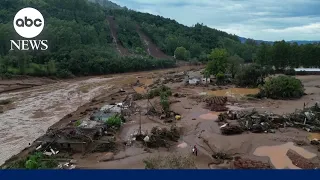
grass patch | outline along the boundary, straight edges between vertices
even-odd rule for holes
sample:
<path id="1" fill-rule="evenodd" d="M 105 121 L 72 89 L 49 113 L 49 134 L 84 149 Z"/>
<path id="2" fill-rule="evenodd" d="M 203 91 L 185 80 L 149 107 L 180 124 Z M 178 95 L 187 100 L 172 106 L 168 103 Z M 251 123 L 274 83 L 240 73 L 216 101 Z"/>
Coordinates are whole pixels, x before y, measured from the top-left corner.
<path id="1" fill-rule="evenodd" d="M 119 115 L 115 115 L 107 119 L 105 123 L 107 124 L 108 128 L 113 128 L 117 129 L 121 127 L 122 123 L 122 119 Z"/>
<path id="2" fill-rule="evenodd" d="M 37 152 L 33 154 L 28 156 L 27 158 L 19 160 L 9 165 L 8 169 L 50 169 L 54 168 L 58 166 L 58 163 L 53 157 L 47 156 L 40 152 Z"/>

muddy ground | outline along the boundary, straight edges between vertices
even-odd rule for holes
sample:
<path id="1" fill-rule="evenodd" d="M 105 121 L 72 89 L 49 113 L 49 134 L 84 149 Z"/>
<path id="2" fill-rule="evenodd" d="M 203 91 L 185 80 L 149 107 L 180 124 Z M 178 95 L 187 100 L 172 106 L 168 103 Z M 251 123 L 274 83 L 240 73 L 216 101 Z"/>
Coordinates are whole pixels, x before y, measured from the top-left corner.
<path id="1" fill-rule="evenodd" d="M 307 95 L 298 100 L 285 101 L 264 99 L 260 100 L 249 99 L 244 96 L 258 91 L 254 89 L 243 89 L 235 88 L 231 85 L 222 87 L 214 86 L 205 87 L 197 86 L 185 86 L 183 82 L 175 82 L 166 84 L 175 93 L 184 94 L 186 97 L 171 97 L 171 110 L 182 115 L 182 120 L 172 122 L 182 129 L 181 138 L 169 148 L 147 149 L 140 143 L 133 143 L 129 146 L 123 145 L 119 146 L 117 151 L 81 154 L 73 154 L 72 158 L 76 160 L 77 168 L 112 169 L 131 169 L 144 168 L 143 160 L 148 157 L 167 154 L 175 152 L 181 154 L 191 155 L 191 149 L 194 145 L 198 146 L 199 152 L 195 160 L 197 168 L 206 169 L 233 168 L 228 161 L 223 164 L 215 162 L 211 155 L 217 152 L 221 152 L 240 157 L 245 160 L 240 160 L 232 166 L 248 168 L 257 161 L 261 163 L 269 163 L 272 168 L 283 169 L 288 168 L 292 169 L 305 168 L 300 162 L 312 163 L 316 164 L 320 162 L 317 146 L 312 146 L 307 138 L 311 134 L 302 130 L 291 128 L 283 128 L 273 133 L 254 134 L 250 133 L 244 133 L 240 135 L 230 136 L 221 135 L 219 126 L 216 121 L 219 113 L 204 108 L 204 103 L 195 98 L 201 93 L 205 93 L 217 96 L 228 96 L 228 108 L 232 110 L 255 109 L 259 111 L 270 111 L 278 114 L 289 113 L 302 108 L 304 103 L 311 106 L 320 99 L 320 88 L 315 87 L 320 83 L 320 76 L 298 76 L 305 86 Z M 148 90 L 148 86 L 152 85 L 157 79 L 185 71 L 192 67 L 185 67 L 172 70 L 158 71 L 90 78 L 86 80 L 54 83 L 56 84 L 32 88 L 32 90 L 1 95 L 0 98 L 15 97 L 14 107 L 0 115 L 1 119 L 5 119 L 1 128 L 1 164 L 13 155 L 23 156 L 28 152 L 28 148 L 18 155 L 18 153 L 46 132 L 49 127 L 64 127 L 71 121 L 77 120 L 90 115 L 95 108 L 99 108 L 105 104 L 121 102 L 127 95 L 136 91 L 143 94 Z M 128 142 L 131 134 L 138 130 L 140 121 L 140 116 L 136 114 L 129 117 L 117 134 L 117 138 L 122 143 Z M 150 132 L 153 126 L 170 127 L 173 123 L 166 123 L 157 116 L 146 115 L 142 113 L 141 120 L 142 130 Z M 146 100 L 139 100 L 135 102 L 146 112 L 149 105 Z M 138 79 L 143 86 L 130 87 Z M 151 102 L 156 105 L 159 98 L 154 98 Z M 296 146 L 297 141 L 302 142 L 303 146 Z M 190 73 L 200 75 L 198 70 Z M 119 93 L 119 88 L 125 91 Z"/>

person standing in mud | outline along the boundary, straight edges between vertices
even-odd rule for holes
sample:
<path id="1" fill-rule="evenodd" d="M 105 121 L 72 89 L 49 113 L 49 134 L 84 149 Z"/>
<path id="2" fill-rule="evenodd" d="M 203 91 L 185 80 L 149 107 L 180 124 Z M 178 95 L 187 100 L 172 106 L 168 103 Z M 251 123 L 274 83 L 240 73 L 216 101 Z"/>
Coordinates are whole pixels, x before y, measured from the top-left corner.
<path id="1" fill-rule="evenodd" d="M 195 144 L 192 150 L 192 153 L 197 156 L 197 148 Z"/>

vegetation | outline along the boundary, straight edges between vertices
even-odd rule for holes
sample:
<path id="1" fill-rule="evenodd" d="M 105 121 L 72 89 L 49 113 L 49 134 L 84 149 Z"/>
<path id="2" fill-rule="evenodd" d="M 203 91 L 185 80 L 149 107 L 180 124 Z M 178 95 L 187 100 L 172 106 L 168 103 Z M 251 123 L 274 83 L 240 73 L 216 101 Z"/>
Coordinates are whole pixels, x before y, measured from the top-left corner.
<path id="1" fill-rule="evenodd" d="M 287 75 L 292 76 L 296 75 L 296 73 L 294 69 L 292 68 L 285 70 L 284 74 Z"/>
<path id="2" fill-rule="evenodd" d="M 217 75 L 219 73 L 225 74 L 227 67 L 227 63 L 228 53 L 226 49 L 213 49 L 209 56 L 210 61 L 208 63 L 206 69 L 209 73 L 213 75 Z"/>
<path id="3" fill-rule="evenodd" d="M 174 55 L 176 59 L 181 60 L 188 60 L 190 57 L 190 52 L 188 51 L 183 47 L 177 47 L 175 51 L 174 50 Z"/>
<path id="4" fill-rule="evenodd" d="M 160 97 L 160 103 L 164 112 L 167 113 L 168 113 L 170 108 L 170 104 L 168 98 L 168 93 L 164 92 L 161 92 Z"/>
<path id="5" fill-rule="evenodd" d="M 240 57 L 237 55 L 232 56 L 228 57 L 227 61 L 228 65 L 227 71 L 230 73 L 232 78 L 235 78 L 236 74 L 238 73 L 240 69 L 240 65 L 244 63 L 244 60 Z"/>
<path id="6" fill-rule="evenodd" d="M 112 73 L 118 73 L 134 71 L 149 70 L 160 68 L 175 67 L 175 60 L 168 60 L 156 59 L 148 56 L 144 56 L 144 48 L 135 29 L 135 25 L 128 16 L 117 17 L 119 37 L 123 45 L 133 51 L 138 52 L 139 56 L 127 57 L 122 57 L 115 51 L 109 27 L 106 20 L 106 8 L 116 8 L 108 1 L 96 1 L 105 7 L 89 2 L 86 0 L 70 0 L 66 1 L 60 0 L 19 0 L 15 1 L 0 1 L 1 14 L 0 33 L 0 75 L 7 77 L 11 75 L 53 76 L 61 78 L 76 76 L 91 75 L 96 75 Z M 24 7 L 29 6 L 39 9 L 44 16 L 47 24 L 42 33 L 36 38 L 48 40 L 49 49 L 46 51 L 33 51 L 29 52 L 15 51 L 9 51 L 11 39 L 16 40 L 21 39 L 14 31 L 12 19 L 17 11 Z"/>
<path id="7" fill-rule="evenodd" d="M 154 89 L 150 90 L 146 96 L 146 98 L 151 99 L 155 97 L 160 96 L 162 93 L 162 96 L 167 96 L 167 97 L 172 95 L 171 89 L 168 87 L 164 85 L 161 85 L 161 86 Z"/>
<path id="8" fill-rule="evenodd" d="M 82 122 L 80 121 L 82 120 L 77 120 L 75 123 L 76 128 L 77 127 L 80 126 Z"/>
<path id="9" fill-rule="evenodd" d="M 239 62 L 254 62 L 262 66 L 270 66 L 279 69 L 302 66 L 307 67 L 320 67 L 320 44 L 312 44 L 300 45 L 283 41 L 275 42 L 271 44 L 263 43 L 259 44 L 255 41 L 250 39 L 244 43 L 240 42 L 239 37 L 206 26 L 198 23 L 191 27 L 184 26 L 173 20 L 159 16 L 138 12 L 121 7 L 107 0 L 70 0 L 21 0 L 11 1 L 5 0 L 0 2 L 0 76 L 5 77 L 12 77 L 12 75 L 55 76 L 60 78 L 89 75 L 95 75 L 157 69 L 175 66 L 175 61 L 170 59 L 164 60 L 155 59 L 146 55 L 145 45 L 141 40 L 137 31 L 137 26 L 164 52 L 170 56 L 176 55 L 179 60 L 190 60 L 194 64 L 199 61 L 204 62 L 209 61 L 208 66 L 210 73 L 215 75 L 220 72 L 224 74 L 230 72 L 235 78 Z M 46 21 L 43 32 L 36 38 L 48 40 L 49 49 L 45 51 L 33 51 L 29 52 L 15 51 L 10 51 L 10 39 L 17 40 L 21 39 L 14 31 L 12 20 L 17 11 L 28 6 L 40 9 Z M 105 18 L 107 16 L 115 16 L 116 26 L 119 42 L 134 55 L 126 57 L 121 56 L 116 50 L 113 43 L 110 28 Z"/>
<path id="10" fill-rule="evenodd" d="M 14 164 L 9 165 L 9 169 L 50 169 L 54 168 L 58 166 L 58 162 L 52 157 L 51 156 L 47 156 L 40 152 L 35 152 L 34 154 L 30 155 L 26 158 L 13 163 Z"/>
<path id="11" fill-rule="evenodd" d="M 277 69 L 284 69 L 287 67 L 301 67 L 299 66 L 308 67 L 320 67 L 319 59 L 320 53 L 320 43 L 308 44 L 303 45 L 299 45 L 296 43 L 291 43 L 283 41 L 277 41 L 273 45 L 264 43 L 258 46 L 256 56 L 256 62 L 264 66 L 265 65 L 273 66 Z"/>
<path id="12" fill-rule="evenodd" d="M 196 169 L 196 164 L 195 166 L 194 158 L 190 156 L 184 156 L 176 154 L 171 154 L 167 156 L 161 156 L 151 157 L 144 160 L 146 170 L 147 169 Z"/>
<path id="13" fill-rule="evenodd" d="M 115 115 L 111 117 L 106 120 L 106 123 L 108 127 L 112 128 L 112 127 L 116 128 L 120 128 L 122 124 L 122 118 L 120 116 L 116 115 Z"/>
<path id="14" fill-rule="evenodd" d="M 259 85 L 264 83 L 264 79 L 271 73 L 268 68 L 261 67 L 260 65 L 255 64 L 252 64 L 248 65 L 243 65 L 242 64 L 241 69 L 239 72 L 236 76 L 235 81 L 236 85 L 242 87 L 256 87 Z"/>
<path id="15" fill-rule="evenodd" d="M 262 96 L 264 96 L 268 98 L 277 99 L 293 99 L 302 97 L 304 93 L 304 88 L 302 83 L 300 80 L 293 77 L 281 75 L 281 76 L 276 77 L 272 78 L 266 82 L 263 86 L 260 87 Z"/>
<path id="16" fill-rule="evenodd" d="M 217 79 L 216 83 L 219 85 L 223 84 L 225 80 L 225 75 L 224 74 L 220 72 L 220 74 L 219 72 L 216 76 L 216 81 Z"/>

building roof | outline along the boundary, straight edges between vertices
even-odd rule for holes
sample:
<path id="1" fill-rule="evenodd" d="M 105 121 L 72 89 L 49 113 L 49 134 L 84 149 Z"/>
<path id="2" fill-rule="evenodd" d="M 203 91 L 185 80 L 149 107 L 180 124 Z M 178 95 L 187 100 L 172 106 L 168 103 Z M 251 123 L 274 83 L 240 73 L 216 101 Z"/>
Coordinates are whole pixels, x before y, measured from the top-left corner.
<path id="1" fill-rule="evenodd" d="M 320 68 L 296 68 L 293 70 L 298 71 L 306 71 L 309 72 L 307 71 L 312 72 L 320 72 Z"/>

